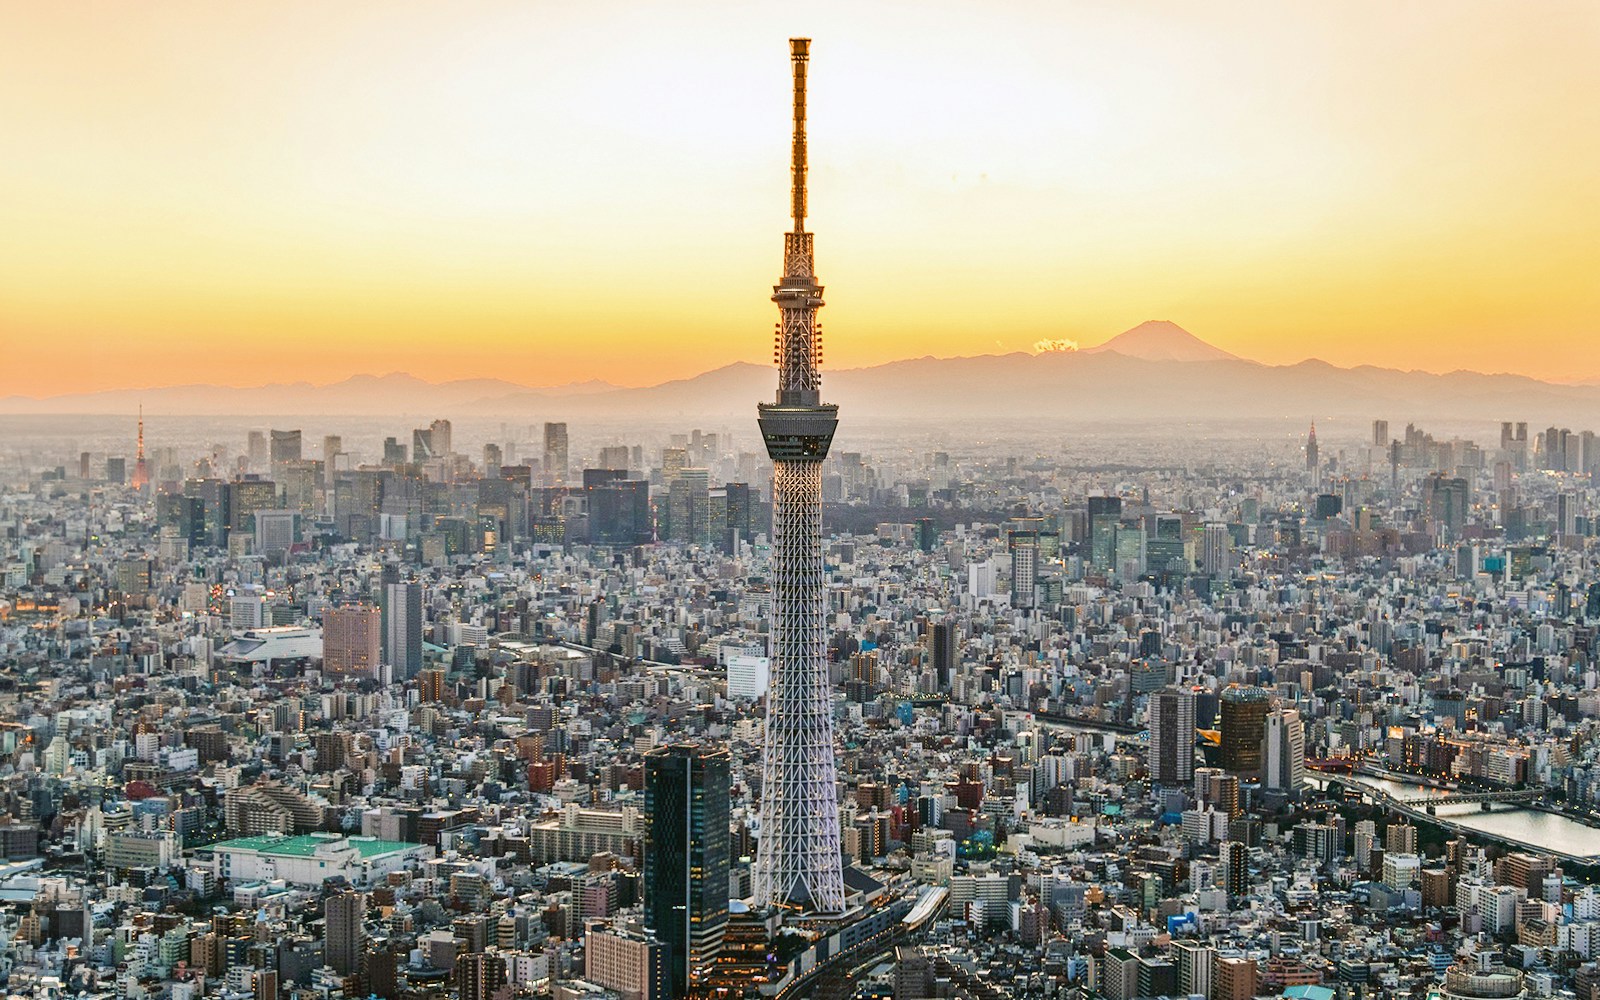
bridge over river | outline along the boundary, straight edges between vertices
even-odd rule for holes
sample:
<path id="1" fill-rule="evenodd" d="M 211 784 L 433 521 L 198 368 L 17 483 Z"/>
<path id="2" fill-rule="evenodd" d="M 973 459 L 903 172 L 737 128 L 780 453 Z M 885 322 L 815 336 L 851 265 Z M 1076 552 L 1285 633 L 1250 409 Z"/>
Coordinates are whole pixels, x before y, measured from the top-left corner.
<path id="1" fill-rule="evenodd" d="M 1487 838 L 1520 850 L 1546 854 L 1584 865 L 1600 865 L 1600 828 L 1562 814 L 1526 806 L 1544 799 L 1545 790 L 1506 790 L 1462 792 L 1370 773 L 1341 774 L 1313 771 L 1307 780 L 1322 786 L 1337 785 L 1398 814 L 1458 832 Z"/>

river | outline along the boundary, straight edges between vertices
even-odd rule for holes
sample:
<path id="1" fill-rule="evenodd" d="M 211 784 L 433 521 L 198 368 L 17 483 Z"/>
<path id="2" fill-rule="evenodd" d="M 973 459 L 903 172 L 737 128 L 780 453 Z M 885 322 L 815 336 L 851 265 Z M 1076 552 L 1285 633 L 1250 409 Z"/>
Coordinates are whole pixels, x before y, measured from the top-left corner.
<path id="1" fill-rule="evenodd" d="M 1479 804 L 1468 803 L 1460 805 L 1437 805 L 1435 815 L 1464 827 L 1525 844 L 1531 848 L 1587 858 L 1600 858 L 1600 829 L 1559 814 L 1524 808 L 1513 804 L 1495 804 L 1490 812 L 1484 812 Z M 1355 779 L 1403 798 L 1425 794 L 1434 790 L 1420 784 L 1366 775 L 1354 775 Z"/>

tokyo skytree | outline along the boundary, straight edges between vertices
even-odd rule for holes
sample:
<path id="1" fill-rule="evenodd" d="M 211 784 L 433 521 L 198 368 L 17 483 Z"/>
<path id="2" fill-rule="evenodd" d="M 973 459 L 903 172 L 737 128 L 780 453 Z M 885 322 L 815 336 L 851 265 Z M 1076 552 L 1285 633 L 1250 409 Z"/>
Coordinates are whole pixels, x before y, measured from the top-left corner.
<path id="1" fill-rule="evenodd" d="M 792 231 L 784 235 L 784 272 L 772 296 L 780 311 L 774 352 L 779 375 L 775 402 L 758 406 L 759 425 L 774 468 L 772 549 L 773 653 L 766 717 L 759 849 L 755 872 L 755 901 L 818 914 L 837 914 L 845 911 L 836 786 L 831 691 L 825 653 L 826 588 L 822 546 L 821 471 L 837 425 L 837 407 L 820 401 L 821 341 L 815 312 L 824 304 L 814 272 L 813 235 L 805 230 L 807 154 L 805 124 L 809 39 L 790 39 L 793 76 Z"/>

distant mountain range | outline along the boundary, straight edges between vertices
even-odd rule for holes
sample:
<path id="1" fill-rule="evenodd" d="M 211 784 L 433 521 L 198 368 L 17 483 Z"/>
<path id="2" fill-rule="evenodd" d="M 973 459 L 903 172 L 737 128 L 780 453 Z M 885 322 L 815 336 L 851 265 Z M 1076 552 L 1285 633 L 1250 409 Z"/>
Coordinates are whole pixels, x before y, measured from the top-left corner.
<path id="1" fill-rule="evenodd" d="M 1483 421 L 1513 419 L 1581 427 L 1600 425 L 1600 386 L 1552 384 L 1524 376 L 1460 371 L 1442 374 L 1361 366 L 1342 369 L 1316 359 L 1277 367 L 1243 359 L 1209 345 L 1171 322 L 1151 320 L 1091 349 L 949 358 L 926 357 L 824 373 L 824 398 L 841 405 L 845 419 L 919 421 L 934 425 L 991 420 L 1061 423 L 1110 420 L 1200 423 L 1249 419 L 1316 418 Z M 167 415 L 276 414 L 433 416 L 492 418 L 661 421 L 732 419 L 752 416 L 754 404 L 773 394 L 773 370 L 765 365 L 735 363 L 688 378 L 640 388 L 623 388 L 596 381 L 535 388 L 493 378 L 431 383 L 407 374 L 357 376 L 331 385 L 297 383 L 245 388 L 191 385 L 38 398 L 15 396 L 0 399 L 0 414 L 128 414 L 142 404 L 146 413 Z"/>

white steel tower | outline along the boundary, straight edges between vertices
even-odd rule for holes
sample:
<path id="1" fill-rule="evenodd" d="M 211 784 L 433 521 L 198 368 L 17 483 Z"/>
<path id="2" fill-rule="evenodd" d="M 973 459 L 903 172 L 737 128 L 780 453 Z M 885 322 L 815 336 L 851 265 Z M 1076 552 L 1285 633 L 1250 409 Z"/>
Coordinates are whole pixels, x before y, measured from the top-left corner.
<path id="1" fill-rule="evenodd" d="M 814 269 L 812 234 L 805 231 L 806 173 L 805 102 L 809 39 L 790 39 L 793 79 L 792 204 L 793 230 L 785 235 L 783 275 L 772 296 L 780 310 L 774 356 L 780 372 L 775 403 L 759 405 L 759 424 L 773 467 L 773 658 L 767 702 L 759 851 L 754 874 L 756 902 L 822 914 L 839 914 L 845 910 L 836 786 L 831 691 L 825 656 L 826 596 L 822 549 L 821 472 L 837 423 L 837 406 L 820 402 L 820 330 L 815 313 L 823 304 Z"/>

